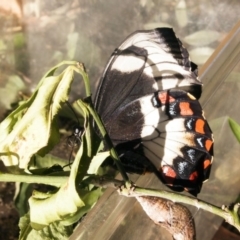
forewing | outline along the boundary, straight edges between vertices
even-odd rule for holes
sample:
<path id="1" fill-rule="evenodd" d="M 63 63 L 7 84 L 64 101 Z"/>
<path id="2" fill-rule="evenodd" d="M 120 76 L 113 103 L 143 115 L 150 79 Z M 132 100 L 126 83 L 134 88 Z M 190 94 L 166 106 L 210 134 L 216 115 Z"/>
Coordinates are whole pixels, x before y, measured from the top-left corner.
<path id="1" fill-rule="evenodd" d="M 163 28 L 150 31 L 142 31 L 133 33 L 115 50 L 105 70 L 99 86 L 95 100 L 95 106 L 101 117 L 110 137 L 117 148 L 123 150 L 135 149 L 140 146 L 143 148 L 144 155 L 151 161 L 159 172 L 163 181 L 174 188 L 183 189 L 198 193 L 204 180 L 208 178 L 212 159 L 212 133 L 203 115 L 202 108 L 197 100 L 201 94 L 201 83 L 197 77 L 197 66 L 191 62 L 187 51 L 176 37 L 172 29 Z"/>
<path id="2" fill-rule="evenodd" d="M 95 100 L 95 106 L 105 123 L 111 121 L 112 116 L 125 105 L 137 99 L 156 91 L 174 88 L 184 88 L 190 92 L 196 97 L 199 98 L 201 94 L 201 83 L 197 77 L 197 67 L 189 60 L 189 56 L 179 39 L 177 39 L 172 29 L 168 28 L 161 28 L 149 31 L 139 31 L 132 34 L 115 50 L 110 59 L 100 81 Z"/>

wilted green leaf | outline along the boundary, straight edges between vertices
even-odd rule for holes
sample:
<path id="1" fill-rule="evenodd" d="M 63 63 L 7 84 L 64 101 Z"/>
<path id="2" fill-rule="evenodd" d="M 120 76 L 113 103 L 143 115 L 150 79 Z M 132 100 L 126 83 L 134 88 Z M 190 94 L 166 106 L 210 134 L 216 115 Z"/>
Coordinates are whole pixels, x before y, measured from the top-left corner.
<path id="1" fill-rule="evenodd" d="M 35 155 L 35 157 L 33 162 L 33 164 L 31 160 L 31 164 L 28 169 L 39 169 L 53 167 L 51 166 L 58 165 L 62 166 L 66 165 L 66 159 L 63 159 L 50 154 L 48 154 L 43 157 L 39 156 L 40 155 Z"/>
<path id="2" fill-rule="evenodd" d="M 65 226 L 60 222 L 55 222 L 45 227 L 41 230 L 36 230 L 31 228 L 29 214 L 26 214 L 26 215 L 20 218 L 19 226 L 20 228 L 20 233 L 19 240 L 33 240 L 31 239 L 38 240 L 53 240 L 58 239 L 65 240 L 69 239 L 70 235 L 72 234 L 73 230 L 72 226 Z"/>
<path id="3" fill-rule="evenodd" d="M 235 121 L 231 118 L 229 118 L 229 124 L 233 132 L 239 143 L 240 143 L 240 125 Z"/>
<path id="4" fill-rule="evenodd" d="M 30 225 L 30 217 L 28 212 L 27 214 L 26 214 L 20 218 L 18 226 L 19 226 L 20 230 L 19 240 L 28 240 L 31 238 L 28 238 L 29 234 L 32 230 L 31 226 Z"/>
<path id="5" fill-rule="evenodd" d="M 88 170 L 88 174 L 97 174 L 99 168 L 106 158 L 110 156 L 110 152 L 108 151 L 106 152 L 102 152 L 97 154 L 92 160 Z"/>
<path id="6" fill-rule="evenodd" d="M 58 193 L 45 195 L 44 198 L 40 195 L 35 195 L 35 192 L 29 200 L 31 225 L 34 229 L 39 230 L 48 225 L 56 221 L 65 220 L 74 215 L 78 210 L 80 208 L 85 206 L 84 202 L 81 199 L 71 178 L 69 178 L 69 181 L 64 184 L 58 191 Z"/>
<path id="7" fill-rule="evenodd" d="M 95 204 L 99 198 L 103 193 L 103 189 L 101 188 L 97 188 L 97 189 L 90 191 L 83 191 L 85 190 L 80 191 L 80 195 L 85 205 L 86 206 L 81 207 L 76 213 L 76 214 L 64 221 L 63 219 L 62 224 L 67 226 L 72 224 L 76 222 L 88 212 Z"/>
<path id="8" fill-rule="evenodd" d="M 89 198 L 85 204 L 84 197 L 89 196 L 94 193 L 88 193 L 84 190 L 78 189 L 78 185 L 86 175 L 92 158 L 96 155 L 98 146 L 94 146 L 93 142 L 92 133 L 93 131 L 88 110 L 84 103 L 80 101 L 85 117 L 85 131 L 82 137 L 82 143 L 71 168 L 70 176 L 67 182 L 61 186 L 59 190 L 55 193 L 51 194 L 34 194 L 29 200 L 30 210 L 31 226 L 37 229 L 41 229 L 45 226 L 53 222 L 61 220 L 70 221 L 81 208 L 85 209 L 90 207 L 93 205 L 88 206 Z"/>
<path id="9" fill-rule="evenodd" d="M 57 67 L 55 67 L 48 72 L 39 84 L 33 95 L 26 102 L 22 104 L 5 119 L 0 125 L 0 148 L 1 160 L 4 162 L 5 166 L 17 166 L 21 169 L 25 169 L 27 166 L 32 156 L 36 153 L 42 156 L 44 155 L 57 143 L 59 136 L 57 125 L 56 116 L 60 109 L 62 104 L 67 101 L 71 83 L 73 79 L 74 70 L 69 66 L 64 72 L 57 76 L 52 76 Z"/>

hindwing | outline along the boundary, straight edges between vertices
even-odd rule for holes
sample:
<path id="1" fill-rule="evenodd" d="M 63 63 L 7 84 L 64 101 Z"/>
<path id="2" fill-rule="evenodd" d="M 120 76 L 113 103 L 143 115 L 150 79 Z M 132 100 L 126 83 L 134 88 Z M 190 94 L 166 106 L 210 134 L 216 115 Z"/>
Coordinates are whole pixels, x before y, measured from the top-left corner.
<path id="1" fill-rule="evenodd" d="M 141 147 L 143 155 L 150 160 L 160 174 L 162 181 L 169 186 L 179 190 L 185 189 L 195 193 L 199 192 L 202 184 L 209 176 L 212 159 L 212 150 L 213 142 L 212 133 L 203 115 L 202 109 L 198 99 L 201 94 L 202 85 L 197 76 L 197 66 L 189 60 L 189 56 L 187 51 L 171 29 L 167 28 L 160 28 L 149 31 L 139 31 L 132 34 L 115 50 L 110 59 L 100 81 L 95 100 L 95 106 L 102 119 L 110 137 L 117 149 L 121 149 L 124 157 L 124 150 L 129 151 Z"/>

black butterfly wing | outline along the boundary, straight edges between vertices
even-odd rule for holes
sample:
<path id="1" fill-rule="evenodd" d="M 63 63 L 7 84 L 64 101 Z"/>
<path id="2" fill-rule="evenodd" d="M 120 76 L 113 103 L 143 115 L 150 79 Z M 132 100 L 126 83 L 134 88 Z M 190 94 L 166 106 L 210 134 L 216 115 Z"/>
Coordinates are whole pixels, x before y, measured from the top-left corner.
<path id="1" fill-rule="evenodd" d="M 211 132 L 202 114 L 201 106 L 197 100 L 201 94 L 201 83 L 197 77 L 197 67 L 189 59 L 188 53 L 176 37 L 172 29 L 164 28 L 151 31 L 141 31 L 131 34 L 114 52 L 107 66 L 99 85 L 95 101 L 95 106 L 100 115 L 107 130 L 115 146 L 121 146 L 121 149 L 133 149 L 140 144 L 142 146 L 144 155 L 151 161 L 161 174 L 163 181 L 172 186 L 191 190 L 200 188 L 203 181 L 208 177 L 210 166 L 207 161 L 211 162 L 211 146 L 206 147 L 207 140 L 212 141 Z M 184 115 L 181 109 L 187 109 L 185 106 L 189 106 Z M 201 131 L 197 127 L 202 120 Z"/>
<path id="2" fill-rule="evenodd" d="M 189 60 L 189 56 L 187 51 L 182 45 L 179 39 L 177 39 L 172 29 L 166 28 L 162 28 L 151 31 L 139 31 L 132 34 L 115 50 L 106 67 L 99 85 L 95 101 L 95 105 L 97 109 L 101 114 L 102 118 L 106 119 L 120 106 L 133 101 L 143 96 L 157 91 L 180 87 L 185 88 L 196 97 L 199 98 L 201 94 L 201 83 L 197 78 L 197 66 Z"/>

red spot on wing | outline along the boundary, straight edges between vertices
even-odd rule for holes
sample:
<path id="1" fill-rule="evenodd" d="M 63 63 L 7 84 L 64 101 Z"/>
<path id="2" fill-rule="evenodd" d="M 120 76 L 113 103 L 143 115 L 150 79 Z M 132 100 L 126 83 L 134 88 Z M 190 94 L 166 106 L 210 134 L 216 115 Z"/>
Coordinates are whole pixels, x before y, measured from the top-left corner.
<path id="1" fill-rule="evenodd" d="M 169 95 L 167 92 L 159 92 L 158 97 L 161 103 L 164 104 L 168 103 L 169 102 L 174 102 L 175 100 L 176 99 L 170 96 Z"/>
<path id="2" fill-rule="evenodd" d="M 177 175 L 175 171 L 169 166 L 163 166 L 162 169 L 163 176 L 166 181 L 169 185 L 172 185 L 174 181 L 174 179 L 175 179 Z"/>
<path id="3" fill-rule="evenodd" d="M 190 175 L 189 180 L 193 182 L 197 180 L 198 176 L 198 172 L 196 171 L 194 172 Z"/>
<path id="4" fill-rule="evenodd" d="M 208 152 L 210 150 L 213 143 L 213 141 L 211 140 L 206 140 L 205 144 L 205 148 L 207 149 Z"/>
<path id="5" fill-rule="evenodd" d="M 211 165 L 211 161 L 208 159 L 206 159 L 203 163 L 203 168 L 206 169 Z"/>
<path id="6" fill-rule="evenodd" d="M 183 116 L 189 115 L 193 115 L 193 112 L 191 108 L 190 107 L 190 103 L 186 102 L 180 102 L 179 106 L 180 110 L 180 114 Z"/>
<path id="7" fill-rule="evenodd" d="M 205 124 L 204 120 L 200 119 L 199 118 L 196 122 L 195 126 L 195 130 L 196 132 L 204 134 L 205 133 L 204 130 L 204 126 Z"/>

